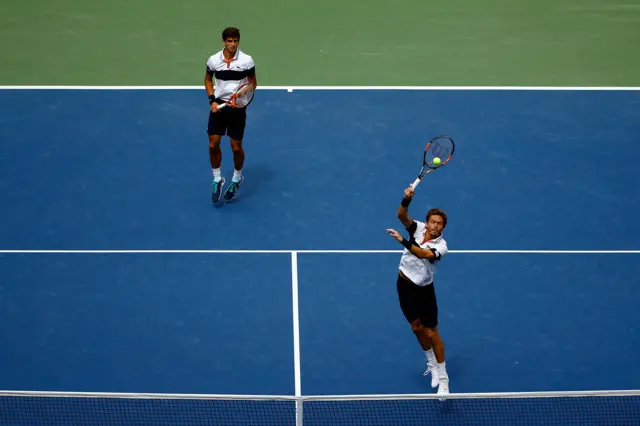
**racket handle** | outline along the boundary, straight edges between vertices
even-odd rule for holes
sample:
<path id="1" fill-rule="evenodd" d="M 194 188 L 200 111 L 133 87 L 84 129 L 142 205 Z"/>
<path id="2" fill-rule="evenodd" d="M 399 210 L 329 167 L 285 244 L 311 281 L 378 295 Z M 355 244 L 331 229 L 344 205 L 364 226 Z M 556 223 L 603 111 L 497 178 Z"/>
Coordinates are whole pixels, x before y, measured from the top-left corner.
<path id="1" fill-rule="evenodd" d="M 412 187 L 414 190 L 420 182 L 421 180 L 422 179 L 418 178 L 413 182 Z"/>
<path id="2" fill-rule="evenodd" d="M 222 103 L 224 104 L 218 105 L 218 109 L 221 109 L 227 106 L 227 103 Z"/>

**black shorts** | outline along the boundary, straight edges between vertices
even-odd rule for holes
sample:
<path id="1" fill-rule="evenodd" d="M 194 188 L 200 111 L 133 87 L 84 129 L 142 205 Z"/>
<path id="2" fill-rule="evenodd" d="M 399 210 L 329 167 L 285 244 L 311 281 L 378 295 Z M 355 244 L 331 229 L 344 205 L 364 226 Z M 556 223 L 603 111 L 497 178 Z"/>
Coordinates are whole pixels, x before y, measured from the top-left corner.
<path id="1" fill-rule="evenodd" d="M 246 108 L 232 108 L 227 106 L 215 113 L 211 112 L 209 113 L 208 126 L 208 135 L 228 135 L 231 139 L 238 140 L 243 140 L 246 121 Z M 224 103 L 224 101 L 217 99 L 216 103 L 220 104 Z"/>
<path id="2" fill-rule="evenodd" d="M 408 322 L 412 322 L 419 318 L 424 327 L 431 328 L 437 327 L 438 323 L 438 309 L 434 285 L 419 286 L 408 280 L 398 274 L 397 287 L 399 302 L 403 313 Z"/>

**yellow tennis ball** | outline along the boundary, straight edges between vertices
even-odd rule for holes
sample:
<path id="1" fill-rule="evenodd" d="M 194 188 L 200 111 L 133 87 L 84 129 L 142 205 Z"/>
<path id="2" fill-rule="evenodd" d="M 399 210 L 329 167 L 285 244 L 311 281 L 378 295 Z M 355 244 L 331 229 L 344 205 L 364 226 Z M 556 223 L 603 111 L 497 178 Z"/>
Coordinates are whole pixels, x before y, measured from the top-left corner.
<path id="1" fill-rule="evenodd" d="M 435 157 L 433 160 L 433 164 L 436 165 L 440 165 L 441 161 L 439 157 Z"/>

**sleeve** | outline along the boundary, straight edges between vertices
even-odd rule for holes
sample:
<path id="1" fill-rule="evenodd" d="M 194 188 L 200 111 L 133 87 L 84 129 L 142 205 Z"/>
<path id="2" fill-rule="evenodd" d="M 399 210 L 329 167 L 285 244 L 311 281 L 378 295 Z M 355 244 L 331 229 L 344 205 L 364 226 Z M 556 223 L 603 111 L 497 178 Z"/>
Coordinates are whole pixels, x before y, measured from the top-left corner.
<path id="1" fill-rule="evenodd" d="M 250 56 L 247 63 L 247 67 L 246 74 L 248 77 L 252 77 L 256 75 L 255 68 L 255 64 L 252 58 Z"/>
<path id="2" fill-rule="evenodd" d="M 215 67 L 212 58 L 209 58 L 209 59 L 206 64 L 206 72 L 209 76 L 213 76 L 215 72 Z"/>
<path id="3" fill-rule="evenodd" d="M 411 225 L 407 228 L 410 238 L 410 243 L 416 246 L 420 247 L 420 244 L 418 242 L 422 237 L 426 225 L 422 222 L 414 220 Z"/>
<path id="4" fill-rule="evenodd" d="M 425 223 L 418 221 L 414 220 L 413 224 L 415 224 L 415 228 L 413 230 L 412 235 L 411 235 L 413 239 L 417 241 L 422 239 L 423 238 L 426 227 Z"/>
<path id="5" fill-rule="evenodd" d="M 411 238 L 413 238 L 415 233 L 417 229 L 417 222 L 414 220 L 406 229 L 408 232 Z"/>
<path id="6" fill-rule="evenodd" d="M 448 248 L 445 240 L 443 239 L 432 247 L 430 248 L 436 257 L 436 260 L 439 260 L 448 253 Z"/>

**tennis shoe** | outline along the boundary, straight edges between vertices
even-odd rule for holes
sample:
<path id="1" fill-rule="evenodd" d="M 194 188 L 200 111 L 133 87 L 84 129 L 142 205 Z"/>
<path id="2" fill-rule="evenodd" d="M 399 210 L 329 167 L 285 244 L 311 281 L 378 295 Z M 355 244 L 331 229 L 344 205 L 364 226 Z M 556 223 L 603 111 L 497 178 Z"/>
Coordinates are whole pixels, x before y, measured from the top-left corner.
<path id="1" fill-rule="evenodd" d="M 221 197 L 222 193 L 222 188 L 225 182 L 225 181 L 224 177 L 219 181 L 213 180 L 212 187 L 212 202 L 215 203 L 219 201 Z"/>
<path id="2" fill-rule="evenodd" d="M 445 395 L 449 394 L 449 380 L 448 376 L 444 376 L 439 378 L 439 385 L 438 389 L 437 394 L 441 395 Z"/>
<path id="3" fill-rule="evenodd" d="M 438 387 L 439 381 L 439 373 L 437 365 L 434 366 L 427 364 L 427 369 L 424 371 L 423 376 L 427 376 L 431 373 L 431 387 L 434 388 Z"/>
<path id="4" fill-rule="evenodd" d="M 244 176 L 242 176 L 239 182 L 232 180 L 231 183 L 225 192 L 224 197 L 225 201 L 230 201 L 234 199 L 238 194 L 240 186 L 243 182 L 244 180 Z"/>

